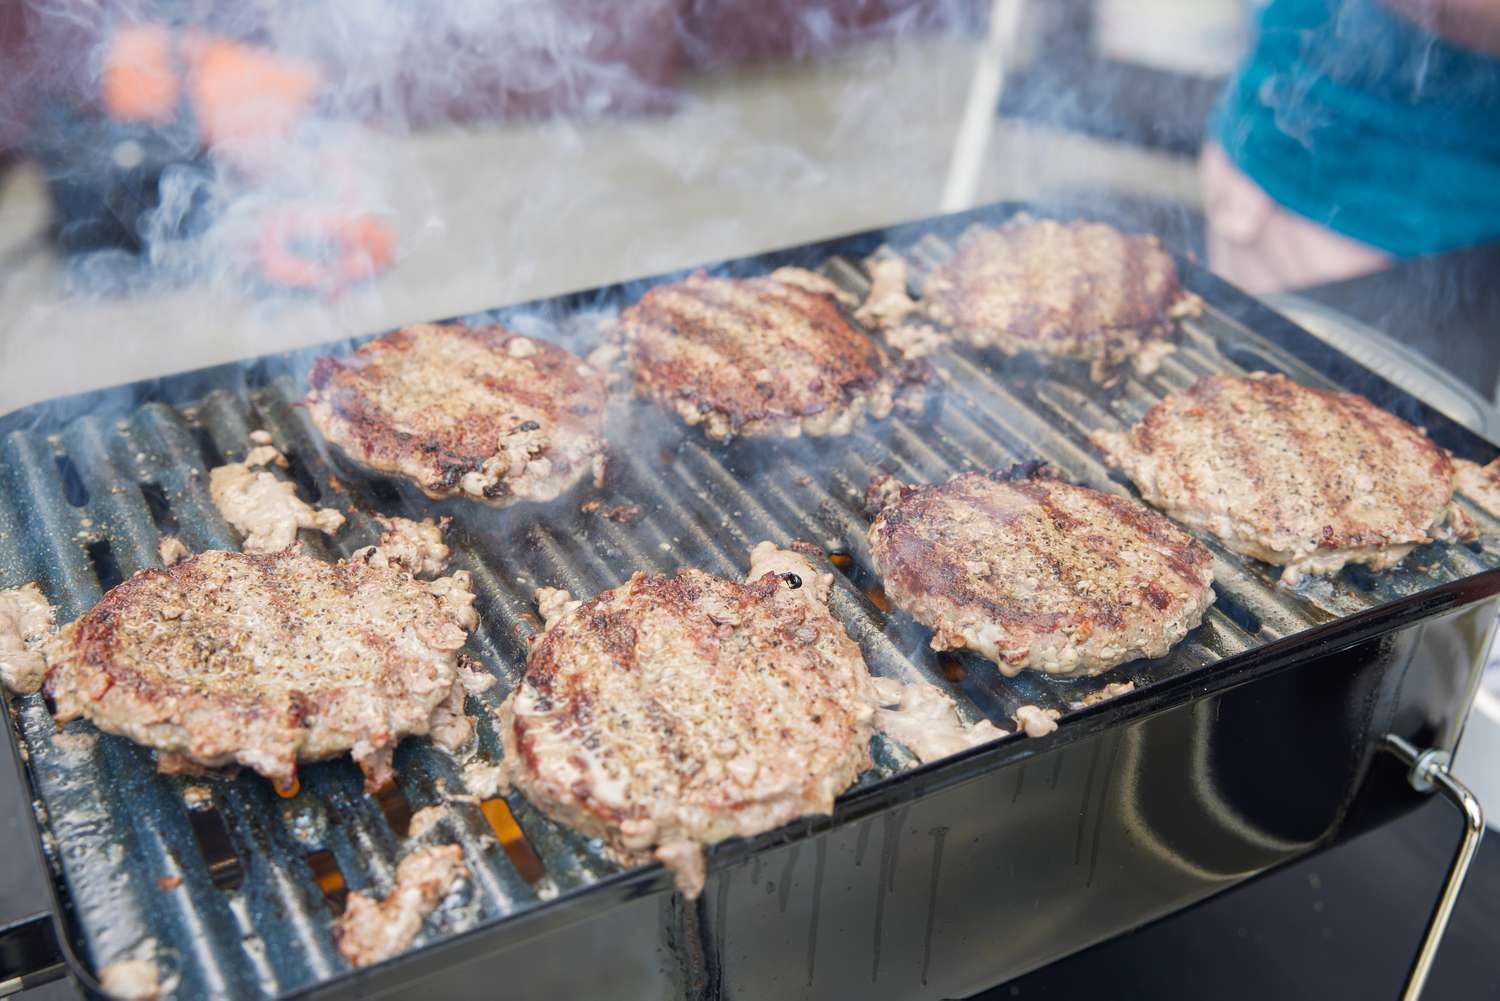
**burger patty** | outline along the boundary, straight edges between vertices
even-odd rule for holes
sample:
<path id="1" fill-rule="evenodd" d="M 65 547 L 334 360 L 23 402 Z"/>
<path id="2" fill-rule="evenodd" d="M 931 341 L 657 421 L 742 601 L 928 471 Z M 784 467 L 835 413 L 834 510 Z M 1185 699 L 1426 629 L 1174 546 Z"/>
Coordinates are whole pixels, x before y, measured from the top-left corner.
<path id="1" fill-rule="evenodd" d="M 696 897 L 705 879 L 701 845 L 769 830 L 806 814 L 830 812 L 835 798 L 869 765 L 875 700 L 861 652 L 825 607 L 831 576 L 818 574 L 804 557 L 764 543 L 755 548 L 747 584 L 688 569 L 673 577 L 640 575 L 585 602 L 570 601 L 565 592 L 543 590 L 538 601 L 549 626 L 530 652 L 524 677 L 501 708 L 504 777 L 546 814 L 603 843 L 622 864 L 640 864 L 654 857 L 669 865 L 683 894 Z"/>
<path id="2" fill-rule="evenodd" d="M 1090 362 L 1092 380 L 1106 383 L 1126 360 L 1143 376 L 1155 370 L 1170 351 L 1173 319 L 1201 313 L 1201 300 L 1181 288 L 1174 262 L 1153 236 L 1128 235 L 1099 222 L 1020 219 L 1001 227 L 971 226 L 960 239 L 954 254 L 931 271 L 923 287 L 922 307 L 926 315 L 972 345 L 995 348 L 1007 355 L 1036 353 Z"/>
<path id="3" fill-rule="evenodd" d="M 409 478 L 429 497 L 464 496 L 494 505 L 552 499 L 590 472 L 600 475 L 606 447 L 603 432 L 606 391 L 604 375 L 573 354 L 548 342 L 518 335 L 498 326 L 475 330 L 458 325 L 421 325 L 406 327 L 368 343 L 347 358 L 321 357 L 313 367 L 306 403 L 311 417 L 326 439 L 367 467 Z"/>
<path id="4" fill-rule="evenodd" d="M 798 269 L 782 269 L 769 276 L 735 279 L 696 274 L 682 281 L 656 286 L 622 313 L 619 327 L 637 393 L 678 414 L 688 425 L 702 425 L 709 438 L 848 434 L 865 415 L 878 419 L 888 416 L 902 389 L 918 380 L 915 366 L 894 366 L 883 351 L 845 319 L 831 284 L 821 276 Z"/>
<path id="5" fill-rule="evenodd" d="M 1153 511 L 1132 500 L 1049 478 L 1024 466 L 1009 474 L 963 473 L 940 485 L 899 488 L 876 484 L 890 499 L 868 531 L 873 563 L 892 602 L 935 631 L 930 645 L 937 650 L 967 648 L 995 661 L 1004 675 L 1014 676 L 1027 667 L 1053 675 L 1095 675 L 1129 660 L 1163 655 L 1200 621 L 1213 600 L 1211 555 L 1203 545 Z"/>
<path id="6" fill-rule="evenodd" d="M 1286 567 L 1281 580 L 1294 585 L 1303 574 L 1333 574 L 1348 563 L 1364 563 L 1377 570 L 1397 564 L 1416 545 L 1437 537 L 1472 536 L 1472 523 L 1453 503 L 1454 468 L 1447 453 L 1417 429 L 1358 395 L 1303 387 L 1282 375 L 1256 373 L 1248 376 L 1214 375 L 1201 378 L 1187 390 L 1166 396 L 1128 433 L 1097 432 L 1091 438 L 1109 463 L 1131 477 L 1147 501 L 1180 521 L 1218 537 L 1230 550 Z"/>
<path id="7" fill-rule="evenodd" d="M 46 689 L 55 701 L 58 724 L 84 715 L 100 729 L 157 749 L 178 767 L 184 761 L 200 767 L 246 766 L 286 787 L 292 783 L 298 761 L 319 761 L 351 750 L 372 788 L 385 784 L 395 743 L 407 734 L 427 734 L 441 723 L 461 742 L 468 729 L 451 725 L 455 703 L 461 720 L 463 692 L 484 687 L 489 675 L 470 677 L 459 652 L 477 621 L 466 573 L 424 583 L 401 569 L 356 561 L 329 564 L 290 550 L 264 555 L 209 551 L 166 569 L 143 570 L 111 590 L 98 605 L 50 638 L 45 647 Z"/>

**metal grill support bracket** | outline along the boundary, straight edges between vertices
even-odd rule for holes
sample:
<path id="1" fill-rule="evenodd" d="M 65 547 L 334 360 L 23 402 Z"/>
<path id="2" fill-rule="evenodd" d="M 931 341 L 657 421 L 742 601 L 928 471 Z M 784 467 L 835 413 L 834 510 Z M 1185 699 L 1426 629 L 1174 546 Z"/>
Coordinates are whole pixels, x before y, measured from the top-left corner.
<path id="1" fill-rule="evenodd" d="M 1439 792 L 1462 813 L 1465 823 L 1463 837 L 1451 864 L 1401 995 L 1403 1001 L 1415 1001 L 1420 997 L 1453 910 L 1484 832 L 1484 817 L 1482 807 L 1475 795 L 1449 772 L 1451 753 L 1435 748 L 1420 751 L 1408 741 L 1395 734 L 1385 734 L 1383 747 L 1409 766 L 1408 781 L 1414 790 L 1421 793 Z"/>

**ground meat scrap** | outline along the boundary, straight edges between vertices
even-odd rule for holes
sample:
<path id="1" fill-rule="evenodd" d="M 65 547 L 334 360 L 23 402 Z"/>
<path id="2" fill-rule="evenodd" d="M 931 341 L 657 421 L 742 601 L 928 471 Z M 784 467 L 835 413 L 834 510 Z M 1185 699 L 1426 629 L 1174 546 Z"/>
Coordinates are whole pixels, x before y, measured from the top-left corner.
<path id="1" fill-rule="evenodd" d="M 462 849 L 458 844 L 418 848 L 398 864 L 393 887 L 384 899 L 378 901 L 358 891 L 350 893 L 344 913 L 335 922 L 334 935 L 339 952 L 354 966 L 363 967 L 388 959 L 406 950 L 420 933 L 424 922 L 470 873 L 464 862 Z"/>
<path id="2" fill-rule="evenodd" d="M 0 682 L 9 690 L 22 694 L 31 694 L 41 688 L 46 672 L 46 664 L 43 652 L 44 643 L 52 635 L 55 612 L 36 583 L 28 583 L 22 587 L 0 591 Z"/>
<path id="3" fill-rule="evenodd" d="M 269 553 L 284 549 L 296 542 L 298 529 L 312 529 L 332 535 L 345 523 L 344 514 L 332 509 L 316 509 L 297 496 L 295 483 L 258 468 L 269 465 L 286 466 L 286 458 L 270 443 L 253 446 L 243 462 L 231 463 L 210 470 L 210 494 L 221 515 L 244 537 L 240 547 L 246 553 Z M 167 562 L 168 551 L 162 551 L 163 562 Z"/>

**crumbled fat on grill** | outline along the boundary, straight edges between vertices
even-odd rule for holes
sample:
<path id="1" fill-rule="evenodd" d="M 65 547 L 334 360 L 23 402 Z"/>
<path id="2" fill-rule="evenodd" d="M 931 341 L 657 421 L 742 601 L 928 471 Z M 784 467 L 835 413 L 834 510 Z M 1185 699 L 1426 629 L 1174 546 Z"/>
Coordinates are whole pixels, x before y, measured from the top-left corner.
<path id="1" fill-rule="evenodd" d="M 257 445 L 271 445 L 273 442 L 273 437 L 269 432 L 263 429 L 257 429 L 250 432 L 248 437 L 251 443 Z"/>
<path id="2" fill-rule="evenodd" d="M 1017 709 L 1013 716 L 1017 723 L 1019 729 L 1029 737 L 1042 737 L 1053 732 L 1058 728 L 1057 722 L 1061 714 L 1057 709 L 1043 709 L 1034 705 L 1023 705 Z"/>
<path id="3" fill-rule="evenodd" d="M 565 589 L 543 587 L 536 590 L 535 597 L 544 626 L 544 631 L 549 630 L 560 620 L 583 603 L 581 600 L 574 599 L 569 591 Z"/>
<path id="4" fill-rule="evenodd" d="M 700 895 L 706 881 L 706 863 L 701 843 L 689 840 L 678 840 L 661 844 L 653 854 L 673 875 L 675 889 L 687 899 L 694 900 Z"/>
<path id="5" fill-rule="evenodd" d="M 786 285 L 792 285 L 813 293 L 830 296 L 846 306 L 854 306 L 857 300 L 852 294 L 822 274 L 807 269 L 787 266 L 774 270 L 769 277 Z"/>
<path id="6" fill-rule="evenodd" d="M 441 823 L 448 815 L 448 807 L 443 804 L 436 804 L 418 810 L 411 815 L 407 833 L 408 839 L 415 839 L 420 838 Z"/>
<path id="7" fill-rule="evenodd" d="M 21 694 L 35 693 L 40 687 L 46 674 L 46 664 L 41 648 L 42 644 L 53 632 L 55 610 L 46 600 L 38 585 L 33 582 L 18 588 L 0 591 L 0 681 L 11 691 Z"/>
<path id="8" fill-rule="evenodd" d="M 764 541 L 751 548 L 750 567 L 746 577 L 749 582 L 757 581 L 767 573 L 773 573 L 783 578 L 790 585 L 793 581 L 787 579 L 790 574 L 801 584 L 792 591 L 816 606 L 826 606 L 830 596 L 832 584 L 832 573 L 818 571 L 807 557 L 793 550 L 779 548 L 774 542 Z"/>
<path id="9" fill-rule="evenodd" d="M 447 698 L 433 710 L 430 734 L 433 741 L 450 752 L 457 752 L 467 743 L 473 731 L 473 724 L 464 711 L 464 701 L 467 694 L 478 695 L 492 687 L 497 680 L 469 656 L 460 654 L 457 675 Z M 468 615 L 473 613 L 466 602 L 460 614 Z"/>
<path id="10" fill-rule="evenodd" d="M 1454 458 L 1454 463 L 1456 489 L 1493 517 L 1500 518 L 1500 458 L 1484 466 L 1467 460 Z"/>
<path id="11" fill-rule="evenodd" d="M 934 353 L 948 341 L 948 337 L 931 323 L 912 322 L 892 325 L 884 331 L 884 341 L 906 359 L 916 359 L 925 357 Z"/>
<path id="12" fill-rule="evenodd" d="M 227 464 L 210 470 L 210 492 L 214 503 L 226 520 L 238 530 L 244 538 L 241 548 L 246 553 L 267 553 L 280 551 L 293 543 L 299 528 L 310 528 L 329 534 L 336 532 L 344 523 L 344 515 L 333 509 L 315 509 L 297 496 L 295 484 L 254 468 L 272 463 L 284 466 L 287 460 L 270 444 L 254 447 L 243 462 Z"/>
<path id="13" fill-rule="evenodd" d="M 336 920 L 334 932 L 339 952 L 355 967 L 365 966 L 393 957 L 408 948 L 419 932 L 423 921 L 469 872 L 463 862 L 463 853 L 459 844 L 420 848 L 406 857 L 397 867 L 395 886 L 385 899 L 378 902 L 356 891 L 349 895 L 344 914 Z"/>
<path id="14" fill-rule="evenodd" d="M 472 762 L 463 768 L 463 782 L 469 793 L 481 800 L 490 799 L 510 793 L 510 784 L 506 776 L 504 766 L 499 763 Z"/>
<path id="15" fill-rule="evenodd" d="M 855 312 L 855 318 L 867 326 L 883 329 L 896 326 L 918 307 L 907 293 L 908 278 L 906 261 L 899 257 L 884 257 L 866 261 L 871 281 L 871 286 L 865 301 Z"/>
<path id="16" fill-rule="evenodd" d="M 156 964 L 146 960 L 133 959 L 119 961 L 105 966 L 100 972 L 100 984 L 104 993 L 121 1001 L 155 1001 L 160 995 L 160 976 Z"/>
<path id="17" fill-rule="evenodd" d="M 158 547 L 158 554 L 163 565 L 169 567 L 181 562 L 190 556 L 190 551 L 177 535 L 168 535 L 161 538 Z"/>
<path id="18" fill-rule="evenodd" d="M 67 754 L 85 755 L 93 749 L 98 741 L 96 735 L 73 726 L 58 730 L 53 736 L 52 742 L 55 747 Z"/>
<path id="19" fill-rule="evenodd" d="M 378 545 L 357 549 L 350 558 L 381 566 L 398 565 L 417 577 L 431 577 L 441 572 L 451 552 L 445 541 L 445 532 L 452 519 L 445 517 L 439 520 L 429 518 L 417 521 L 400 517 L 388 517 L 376 515 L 383 528 Z"/>
<path id="20" fill-rule="evenodd" d="M 877 728 L 906 747 L 924 763 L 938 760 L 975 746 L 1012 735 L 984 719 L 967 728 L 960 722 L 953 700 L 939 688 L 922 682 L 906 683 L 887 678 L 873 678 L 873 686 L 879 705 L 875 718 Z"/>
<path id="21" fill-rule="evenodd" d="M 1132 681 L 1112 682 L 1101 689 L 1087 694 L 1083 699 L 1071 702 L 1071 707 L 1075 709 L 1081 709 L 1101 703 L 1133 691 L 1135 687 Z"/>
<path id="22" fill-rule="evenodd" d="M 184 801 L 191 810 L 205 809 L 212 805 L 213 801 L 212 791 L 207 787 L 199 785 L 188 785 L 183 788 L 182 793 Z"/>

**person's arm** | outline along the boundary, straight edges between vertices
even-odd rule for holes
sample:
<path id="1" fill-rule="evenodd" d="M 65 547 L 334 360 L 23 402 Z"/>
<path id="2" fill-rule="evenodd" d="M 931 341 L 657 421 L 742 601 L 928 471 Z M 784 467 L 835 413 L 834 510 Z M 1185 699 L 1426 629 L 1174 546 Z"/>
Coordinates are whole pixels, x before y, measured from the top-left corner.
<path id="1" fill-rule="evenodd" d="M 1500 0 L 1380 0 L 1388 9 L 1458 46 L 1492 55 L 1500 55 Z"/>

